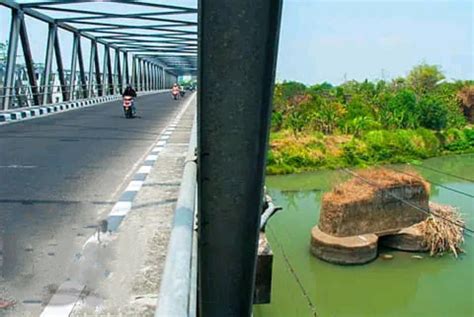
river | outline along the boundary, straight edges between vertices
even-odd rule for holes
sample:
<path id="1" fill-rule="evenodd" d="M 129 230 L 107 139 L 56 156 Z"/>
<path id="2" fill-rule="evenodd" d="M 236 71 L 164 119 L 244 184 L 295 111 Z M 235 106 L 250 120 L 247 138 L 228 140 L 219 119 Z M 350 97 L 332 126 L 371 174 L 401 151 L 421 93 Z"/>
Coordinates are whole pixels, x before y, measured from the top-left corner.
<path id="1" fill-rule="evenodd" d="M 272 292 L 272 304 L 254 305 L 254 317 L 291 317 L 295 316 L 342 317 L 474 317 L 474 237 L 466 235 L 464 247 L 466 253 L 456 260 L 451 254 L 440 257 L 431 257 L 427 254 L 421 253 L 422 259 L 413 258 L 414 253 L 400 252 L 387 249 L 378 251 L 394 255 L 392 260 L 377 259 L 369 264 L 356 266 L 340 266 L 326 263 L 312 256 L 309 251 L 310 235 L 311 228 L 318 223 L 320 205 L 322 194 L 338 182 L 346 178 L 346 174 L 340 171 L 323 171 L 303 174 L 267 177 L 267 186 L 276 204 L 282 206 L 285 210 L 272 218 L 267 229 L 267 234 L 274 253 Z M 423 161 L 420 167 L 414 166 L 426 179 L 474 196 L 474 193 L 474 170 L 474 154 L 435 158 Z M 467 227 L 474 228 L 474 199 L 439 186 L 432 185 L 430 200 L 458 207 L 463 214 Z"/>

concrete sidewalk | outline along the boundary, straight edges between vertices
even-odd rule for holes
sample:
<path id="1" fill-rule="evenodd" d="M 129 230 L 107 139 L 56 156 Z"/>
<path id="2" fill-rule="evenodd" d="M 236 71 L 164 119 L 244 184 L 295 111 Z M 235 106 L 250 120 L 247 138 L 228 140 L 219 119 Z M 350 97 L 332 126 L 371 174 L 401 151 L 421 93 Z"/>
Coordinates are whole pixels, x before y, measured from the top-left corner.
<path id="1" fill-rule="evenodd" d="M 85 294 L 75 306 L 73 316 L 121 315 L 128 316 L 153 316 L 155 310 L 160 284 L 161 276 L 164 266 L 169 237 L 189 140 L 195 112 L 194 102 L 183 115 L 165 146 L 158 156 L 154 166 L 136 197 L 130 211 L 116 234 L 117 238 L 107 245 L 106 257 L 100 265 L 100 274 L 90 274 L 95 280 L 90 280 L 87 284 Z"/>

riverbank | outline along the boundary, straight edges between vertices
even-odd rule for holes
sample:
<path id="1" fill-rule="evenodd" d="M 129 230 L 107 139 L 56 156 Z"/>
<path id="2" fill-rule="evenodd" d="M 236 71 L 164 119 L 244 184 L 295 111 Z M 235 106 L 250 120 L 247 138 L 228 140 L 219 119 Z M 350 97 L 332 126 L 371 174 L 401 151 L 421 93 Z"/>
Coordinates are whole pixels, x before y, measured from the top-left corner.
<path id="1" fill-rule="evenodd" d="M 289 130 L 282 130 L 271 134 L 267 165 L 267 174 L 272 175 L 297 173 L 327 169 L 334 169 L 348 167 L 361 167 L 391 163 L 410 163 L 433 157 L 453 154 L 474 153 L 474 130 L 471 126 L 463 129 L 451 128 L 440 132 L 421 128 L 414 130 L 407 129 L 379 130 L 369 131 L 359 136 L 347 134 L 335 135 L 325 135 L 319 132 L 301 132 L 296 134 Z"/>

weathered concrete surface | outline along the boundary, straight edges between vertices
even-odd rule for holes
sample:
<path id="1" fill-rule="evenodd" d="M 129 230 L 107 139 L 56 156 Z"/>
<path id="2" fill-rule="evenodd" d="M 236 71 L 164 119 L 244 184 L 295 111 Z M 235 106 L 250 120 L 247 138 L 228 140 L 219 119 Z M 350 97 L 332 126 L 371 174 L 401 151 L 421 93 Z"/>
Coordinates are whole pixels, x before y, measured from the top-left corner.
<path id="1" fill-rule="evenodd" d="M 384 246 L 403 251 L 423 252 L 428 250 L 428 247 L 425 242 L 422 234 L 416 225 L 406 228 L 405 228 L 394 234 L 388 235 L 380 238 L 380 244 Z"/>
<path id="2" fill-rule="evenodd" d="M 343 264 L 361 264 L 369 262 L 373 260 L 377 257 L 377 245 L 378 237 L 374 234 L 368 234 L 346 237 L 336 237 L 322 232 L 316 225 L 311 232 L 311 250 L 312 254 L 321 259 L 332 263 Z"/>
<path id="3" fill-rule="evenodd" d="M 386 169 L 373 169 L 358 172 L 358 176 L 369 181 L 370 183 L 355 177 L 337 186 L 331 191 L 323 195 L 319 224 L 321 231 L 334 236 L 343 237 L 372 233 L 383 235 L 408 227 L 425 219 L 427 215 L 408 205 L 405 202 L 427 210 L 429 209 L 429 184 L 425 182 L 419 177 L 400 173 Z"/>
<path id="4" fill-rule="evenodd" d="M 384 234 L 405 228 L 426 219 L 426 215 L 407 205 L 394 197 L 399 197 L 407 201 L 424 209 L 428 209 L 428 195 L 424 188 L 421 184 L 410 184 L 412 185 L 395 186 L 375 191 L 373 195 L 368 199 L 362 196 L 358 199 L 348 202 L 344 201 L 340 203 L 325 195 L 322 203 L 319 227 L 325 233 L 340 237 L 352 236 L 361 234 L 370 233 Z"/>
<path id="5" fill-rule="evenodd" d="M 429 184 L 417 175 L 401 173 L 386 169 L 373 169 L 359 172 L 355 177 L 337 186 L 330 192 L 324 194 L 322 202 L 319 224 L 312 229 L 311 251 L 315 256 L 329 262 L 341 264 L 359 264 L 369 262 L 377 257 L 377 248 L 379 237 L 383 237 L 383 244 L 396 249 L 411 251 L 426 251 L 421 233 L 414 225 L 426 219 L 428 215 L 416 209 L 429 210 Z"/>
<path id="6" fill-rule="evenodd" d="M 82 299 L 76 306 L 72 316 L 105 316 L 109 315 L 114 316 L 153 316 L 155 311 L 162 273 L 164 266 L 171 227 L 185 160 L 195 108 L 191 105 L 177 126 L 164 149 L 159 155 L 153 169 L 136 197 L 131 210 L 121 226 L 117 234 L 117 238 L 108 245 L 110 257 L 103 265 L 110 270 L 110 274 L 93 285 L 89 287 L 89 295 Z"/>

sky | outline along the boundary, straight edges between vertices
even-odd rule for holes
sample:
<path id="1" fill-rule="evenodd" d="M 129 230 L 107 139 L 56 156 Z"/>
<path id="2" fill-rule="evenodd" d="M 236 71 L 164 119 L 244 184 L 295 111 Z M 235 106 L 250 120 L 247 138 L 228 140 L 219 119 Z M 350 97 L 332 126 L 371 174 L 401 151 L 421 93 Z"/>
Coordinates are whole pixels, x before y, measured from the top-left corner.
<path id="1" fill-rule="evenodd" d="M 284 4 L 282 17 L 277 70 L 276 74 L 277 80 L 294 80 L 309 84 L 319 83 L 325 81 L 337 84 L 349 79 L 364 80 L 388 79 L 406 75 L 413 66 L 423 62 L 439 65 L 448 79 L 474 79 L 474 0 L 386 0 L 370 1 L 348 0 L 283 0 Z M 29 18 L 27 24 L 35 62 L 43 62 L 44 56 L 47 28 L 45 23 Z M 0 6 L 0 41 L 7 41 L 10 20 L 8 9 Z M 68 57 L 72 44 L 72 36 L 65 31 L 60 33 L 61 42 L 65 66 L 70 64 Z M 180 0 L 178 4 L 193 4 L 191 0 Z M 84 52 L 88 52 L 88 46 L 85 42 Z"/>
<path id="2" fill-rule="evenodd" d="M 345 78 L 361 80 L 388 79 L 405 75 L 414 65 L 424 62 L 441 66 L 448 79 L 474 79 L 474 0 L 461 0 L 439 1 L 435 0 L 401 1 L 327 1 L 315 0 L 299 1 L 284 1 L 277 73 L 277 80 L 295 80 L 310 84 L 325 81 L 333 83 L 342 83 Z"/>

